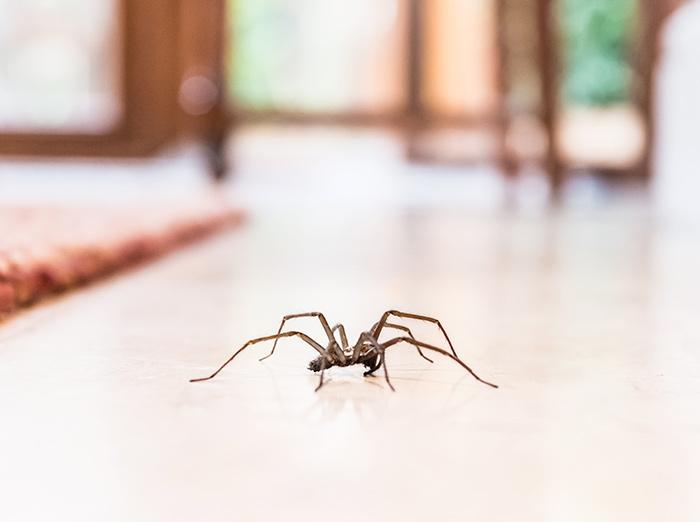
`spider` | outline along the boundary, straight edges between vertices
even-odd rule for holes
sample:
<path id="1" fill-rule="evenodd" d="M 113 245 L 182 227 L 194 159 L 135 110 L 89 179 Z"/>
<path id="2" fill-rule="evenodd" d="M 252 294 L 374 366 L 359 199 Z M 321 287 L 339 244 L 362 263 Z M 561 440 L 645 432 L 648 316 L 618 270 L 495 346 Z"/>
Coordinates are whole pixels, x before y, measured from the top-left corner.
<path id="1" fill-rule="evenodd" d="M 434 362 L 424 354 L 423 350 L 433 351 L 448 357 L 458 363 L 477 380 L 494 388 L 499 387 L 482 379 L 459 358 L 445 330 L 439 320 L 431 317 L 391 310 L 384 313 L 379 321 L 368 331 L 362 332 L 353 347 L 349 346 L 344 326 L 340 323 L 331 328 L 323 313 L 317 312 L 298 313 L 284 316 L 277 334 L 249 340 L 213 373 L 207 377 L 193 379 L 189 382 L 200 382 L 210 380 L 220 373 L 237 355 L 250 346 L 266 341 L 275 340 L 271 352 L 258 360 L 263 361 L 274 354 L 279 339 L 287 337 L 298 337 L 315 349 L 320 355 L 308 363 L 308 369 L 316 373 L 321 372 L 316 392 L 323 386 L 325 370 L 333 366 L 345 367 L 362 363 L 367 369 L 363 376 L 372 376 L 381 366 L 388 385 L 392 391 L 395 391 L 388 374 L 385 358 L 385 349 L 403 342 L 415 346 L 419 355 L 431 363 Z M 451 352 L 417 340 L 407 327 L 389 322 L 390 317 L 395 317 L 429 322 L 437 325 L 447 341 Z M 328 338 L 328 343 L 325 348 L 306 334 L 298 331 L 282 331 L 287 321 L 303 317 L 314 317 L 318 318 Z M 384 328 L 401 331 L 406 334 L 383 342 L 378 341 L 381 333 Z M 336 338 L 336 331 L 339 335 L 340 344 Z"/>

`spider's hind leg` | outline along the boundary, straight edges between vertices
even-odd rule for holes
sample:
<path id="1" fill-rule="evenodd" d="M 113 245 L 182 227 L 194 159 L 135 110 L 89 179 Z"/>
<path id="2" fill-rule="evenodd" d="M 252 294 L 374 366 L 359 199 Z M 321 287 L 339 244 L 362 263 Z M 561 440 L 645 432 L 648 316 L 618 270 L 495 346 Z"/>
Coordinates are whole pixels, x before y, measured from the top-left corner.
<path id="1" fill-rule="evenodd" d="M 250 346 L 263 342 L 271 340 L 277 341 L 278 339 L 288 337 L 298 337 L 317 351 L 322 358 L 330 357 L 322 346 L 304 333 L 295 331 L 291 331 L 249 340 L 218 368 L 217 370 L 207 377 L 191 379 L 190 382 L 200 382 L 212 379 L 217 375 L 243 351 Z"/>
<path id="2" fill-rule="evenodd" d="M 387 326 L 387 322 L 390 316 L 427 322 L 435 324 L 442 333 L 446 340 L 454 357 L 458 358 L 458 356 L 447 333 L 442 324 L 438 319 L 432 317 L 408 313 L 395 310 L 389 310 L 383 314 L 379 322 L 372 328 L 372 334 L 375 339 L 378 339 L 383 328 Z M 420 351 L 420 345 L 413 343 Z"/>
<path id="3" fill-rule="evenodd" d="M 414 336 L 409 328 L 402 325 L 395 324 L 386 322 L 384 325 L 385 328 L 389 328 L 398 330 L 406 332 L 411 338 L 415 340 Z M 422 352 L 420 347 L 416 345 L 417 350 L 420 356 L 424 359 L 431 363 L 435 362 L 428 357 Z"/>
<path id="4" fill-rule="evenodd" d="M 448 357 L 456 362 L 471 374 L 476 380 L 494 388 L 498 388 L 498 385 L 489 382 L 484 380 L 480 377 L 465 363 L 459 358 L 442 349 L 409 337 L 397 337 L 382 344 L 382 349 L 385 350 L 391 346 L 395 345 L 402 342 L 416 346 L 420 346 L 424 349 L 436 352 Z"/>

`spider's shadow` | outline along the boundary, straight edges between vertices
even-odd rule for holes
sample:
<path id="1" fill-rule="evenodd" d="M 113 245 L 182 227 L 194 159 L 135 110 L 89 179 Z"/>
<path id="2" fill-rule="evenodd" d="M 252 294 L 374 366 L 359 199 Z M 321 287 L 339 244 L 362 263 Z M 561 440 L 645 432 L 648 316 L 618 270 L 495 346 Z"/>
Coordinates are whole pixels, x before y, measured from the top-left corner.
<path id="1" fill-rule="evenodd" d="M 309 419 L 320 412 L 321 420 L 333 420 L 349 410 L 363 422 L 373 422 L 387 415 L 391 415 L 391 402 L 396 399 L 401 399 L 400 391 L 393 392 L 384 384 L 383 377 L 375 375 L 366 377 L 326 379 L 323 386 L 316 394 L 316 399 L 312 405 L 308 407 L 301 416 Z M 454 382 L 446 396 L 442 393 L 434 396 L 436 402 L 429 400 L 425 404 L 430 416 L 448 417 L 465 408 L 474 400 L 476 393 L 465 396 L 457 392 L 460 388 L 471 380 L 471 376 L 463 375 Z M 318 382 L 318 375 L 310 375 L 308 381 L 311 386 L 316 386 Z M 419 380 L 412 378 L 402 378 L 398 376 L 394 380 L 407 382 Z M 435 379 L 435 383 L 442 382 Z"/>
<path id="2" fill-rule="evenodd" d="M 384 386 L 371 377 L 359 377 L 355 379 L 344 376 L 342 377 L 331 377 L 326 379 L 322 388 L 315 393 L 314 402 L 301 413 L 302 418 L 309 419 L 320 416 L 321 421 L 332 421 L 348 412 L 355 416 L 362 422 L 370 422 L 377 419 L 381 414 L 383 406 L 388 399 L 385 395 L 385 391 L 391 393 L 388 387 Z M 314 387 L 318 384 L 318 376 L 312 374 L 308 379 L 310 385 Z"/>
<path id="3" fill-rule="evenodd" d="M 262 365 L 272 384 L 277 404 L 282 414 L 289 418 L 299 417 L 309 420 L 320 417 L 322 421 L 332 420 L 351 411 L 361 422 L 376 420 L 391 414 L 392 404 L 405 398 L 407 393 L 412 400 L 414 392 L 412 384 L 419 382 L 431 385 L 429 395 L 417 401 L 417 406 L 425 408 L 427 415 L 440 417 L 449 416 L 468 407 L 477 395 L 478 388 L 474 388 L 474 393 L 461 393 L 460 389 L 472 381 L 472 377 L 464 372 L 460 378 L 447 380 L 434 374 L 435 369 L 427 368 L 417 368 L 412 364 L 408 367 L 397 367 L 398 372 L 391 374 L 397 388 L 397 392 L 392 392 L 386 384 L 381 369 L 373 376 L 363 376 L 364 368 L 355 367 L 347 368 L 333 368 L 326 372 L 323 386 L 316 392 L 312 391 L 318 386 L 319 373 L 305 372 L 306 377 L 304 386 L 309 390 L 311 403 L 301 409 L 294 406 L 299 402 L 290 400 L 290 394 L 284 390 L 282 375 L 277 369 L 288 368 L 291 373 L 299 377 L 298 366 L 284 363 L 269 364 L 263 361 Z M 428 376 L 411 374 L 413 372 L 427 372 Z"/>

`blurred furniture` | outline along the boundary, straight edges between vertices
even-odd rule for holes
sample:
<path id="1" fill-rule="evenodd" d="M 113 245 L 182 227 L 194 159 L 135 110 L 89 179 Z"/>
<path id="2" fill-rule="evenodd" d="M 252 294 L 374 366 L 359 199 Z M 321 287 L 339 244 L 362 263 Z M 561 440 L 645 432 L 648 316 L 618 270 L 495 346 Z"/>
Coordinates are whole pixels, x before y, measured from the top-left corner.
<path id="1" fill-rule="evenodd" d="M 661 30 L 668 17 L 685 0 L 639 0 L 638 5 L 639 28 L 631 39 L 629 59 L 639 81 L 631 95 L 633 105 L 637 107 L 642 120 L 645 144 L 642 155 L 638 162 L 626 168 L 617 168 L 592 164 L 582 166 L 618 177 L 635 177 L 648 180 L 651 176 L 651 163 L 654 152 L 655 138 L 655 75 L 658 62 Z M 539 64 L 542 97 L 541 118 L 545 126 L 548 146 L 545 158 L 543 163 L 553 187 L 558 188 L 565 179 L 565 172 L 568 167 L 559 148 L 559 129 L 562 117 L 561 87 L 563 54 L 561 44 L 561 37 L 556 19 L 557 7 L 553 0 L 537 0 L 537 29 L 540 37 L 539 46 L 540 57 Z"/>
<path id="2" fill-rule="evenodd" d="M 562 185 L 568 170 L 577 169 L 599 172 L 613 178 L 649 178 L 654 142 L 654 86 L 660 32 L 668 16 L 683 0 L 640 0 L 634 6 L 636 17 L 635 27 L 627 27 L 625 59 L 631 71 L 629 99 L 630 111 L 618 110 L 624 122 L 634 125 L 638 113 L 640 129 L 627 140 L 639 139 L 641 152 L 636 158 L 613 162 L 590 153 L 581 159 L 593 147 L 580 137 L 602 130 L 599 126 L 620 121 L 598 114 L 572 122 L 587 126 L 571 136 L 572 118 L 567 118 L 564 95 L 564 75 L 572 72 L 566 70 L 566 36 L 562 31 L 565 5 L 552 0 L 494 1 L 493 36 L 497 74 L 495 83 L 500 100 L 487 117 L 479 121 L 446 117 L 426 107 L 425 96 L 428 62 L 436 56 L 425 53 L 424 43 L 431 24 L 425 22 L 435 5 L 419 0 L 412 0 L 409 52 L 410 76 L 410 111 L 412 124 L 409 142 L 409 157 L 418 161 L 455 161 L 420 147 L 421 137 L 437 127 L 448 124 L 454 127 L 490 127 L 496 134 L 497 149 L 490 157 L 507 174 L 514 175 L 527 163 L 533 160 L 543 167 L 555 191 Z M 517 128 L 521 120 L 531 122 L 526 131 L 536 135 L 538 125 L 543 133 L 543 146 L 534 154 L 522 153 L 516 141 L 523 136 Z M 572 140 L 577 154 L 571 159 Z M 523 92 L 535 85 L 536 92 L 532 93 Z"/>

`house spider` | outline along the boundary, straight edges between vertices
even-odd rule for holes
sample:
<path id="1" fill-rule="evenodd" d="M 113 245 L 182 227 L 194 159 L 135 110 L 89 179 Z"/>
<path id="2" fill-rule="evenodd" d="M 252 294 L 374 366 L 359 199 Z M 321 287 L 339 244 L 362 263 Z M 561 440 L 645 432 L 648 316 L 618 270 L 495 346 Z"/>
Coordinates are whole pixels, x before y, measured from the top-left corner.
<path id="1" fill-rule="evenodd" d="M 353 347 L 349 346 L 344 326 L 340 323 L 331 328 L 323 314 L 319 312 L 300 313 L 284 316 L 277 334 L 249 340 L 215 371 L 208 377 L 193 379 L 189 382 L 199 382 L 212 379 L 217 375 L 241 352 L 250 346 L 264 341 L 275 340 L 271 352 L 259 361 L 266 359 L 274 354 L 279 338 L 298 336 L 320 354 L 308 364 L 308 369 L 314 372 L 320 372 L 319 384 L 314 391 L 318 391 L 324 383 L 324 371 L 332 366 L 345 367 L 362 363 L 367 369 L 363 376 L 373 375 L 381 366 L 388 385 L 394 391 L 388 373 L 385 360 L 385 352 L 387 348 L 403 342 L 415 346 L 420 356 L 432 363 L 433 361 L 424 354 L 423 350 L 433 351 L 448 357 L 458 363 L 477 380 L 494 388 L 499 387 L 482 379 L 458 357 L 446 332 L 439 320 L 425 316 L 391 310 L 384 313 L 379 321 L 368 331 L 362 332 Z M 446 339 L 452 353 L 415 339 L 409 328 L 389 322 L 389 317 L 396 317 L 424 321 L 436 324 Z M 282 332 L 285 323 L 289 320 L 304 317 L 317 317 L 321 324 L 328 338 L 328 343 L 325 348 L 306 334 L 298 331 Z M 381 333 L 384 328 L 401 331 L 406 334 L 383 342 L 378 341 Z M 340 344 L 336 338 L 336 331 L 339 335 Z"/>

